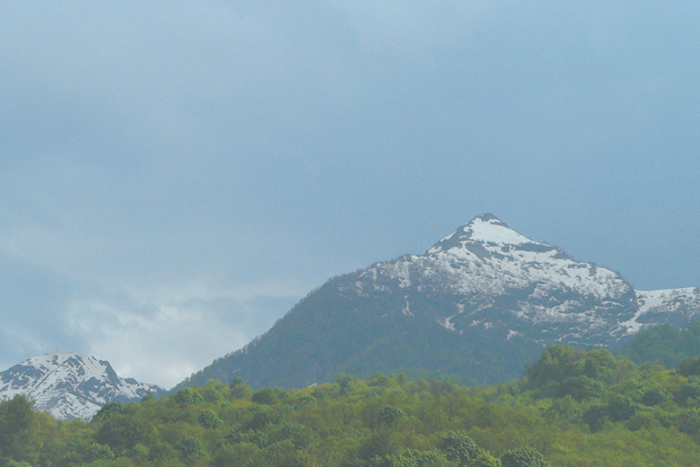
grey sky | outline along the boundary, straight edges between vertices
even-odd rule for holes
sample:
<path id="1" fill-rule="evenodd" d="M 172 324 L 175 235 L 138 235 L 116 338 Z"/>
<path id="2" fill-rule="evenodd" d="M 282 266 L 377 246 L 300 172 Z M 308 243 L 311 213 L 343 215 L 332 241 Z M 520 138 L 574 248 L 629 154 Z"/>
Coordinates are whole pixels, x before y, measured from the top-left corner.
<path id="1" fill-rule="evenodd" d="M 699 249 L 700 35 L 698 2 L 658 2 L 338 1 L 334 2 L 242 1 L 62 2 L 0 1 L 0 317 L 0 366 L 7 367 L 41 351 L 78 351 L 111 361 L 119 373 L 168 387 L 265 330 L 307 292 L 333 276 L 406 253 L 422 253 L 436 241 L 476 215 L 491 211 L 526 236 L 561 246 L 574 257 L 616 269 L 638 289 L 700 286 Z"/>

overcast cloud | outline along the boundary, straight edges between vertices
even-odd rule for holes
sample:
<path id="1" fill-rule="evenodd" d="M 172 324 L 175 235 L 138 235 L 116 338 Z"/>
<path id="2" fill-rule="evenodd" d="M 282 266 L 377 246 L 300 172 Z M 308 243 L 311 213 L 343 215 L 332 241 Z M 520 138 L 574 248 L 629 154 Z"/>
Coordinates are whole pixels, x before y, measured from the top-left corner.
<path id="1" fill-rule="evenodd" d="M 65 2 L 0 1 L 0 304 L 0 365 L 4 368 L 44 351 L 77 351 L 110 361 L 120 374 L 169 387 L 266 330 L 300 298 L 332 276 L 406 253 L 419 253 L 472 217 L 490 211 L 526 236 L 558 245 L 577 258 L 616 269 L 638 289 L 700 286 L 699 211 L 700 12 L 696 2 L 596 2 L 592 3 L 468 1 L 239 1 Z"/>

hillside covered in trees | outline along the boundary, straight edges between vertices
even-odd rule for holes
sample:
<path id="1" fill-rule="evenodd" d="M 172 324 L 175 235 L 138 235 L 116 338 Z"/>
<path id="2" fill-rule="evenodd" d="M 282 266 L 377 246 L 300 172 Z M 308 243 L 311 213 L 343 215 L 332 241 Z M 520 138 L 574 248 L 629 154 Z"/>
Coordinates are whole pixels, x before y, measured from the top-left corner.
<path id="1" fill-rule="evenodd" d="M 335 382 L 305 389 L 287 390 L 268 388 L 253 391 L 239 378 L 228 385 L 212 380 L 200 388 L 186 388 L 160 400 L 148 397 L 135 404 L 108 403 L 89 424 L 78 420 L 58 422 L 45 414 L 33 412 L 31 402 L 20 396 L 0 403 L 0 454 L 2 466 L 64 467 L 89 465 L 96 467 L 166 466 L 373 467 L 504 467 L 667 466 L 700 466 L 700 380 L 693 364 L 682 372 L 647 363 L 639 366 L 625 357 L 617 358 L 605 350 L 582 351 L 561 344 L 547 349 L 522 379 L 486 388 L 466 388 L 446 380 L 409 380 L 401 375 L 376 375 L 364 381 L 342 374 Z"/>
<path id="2" fill-rule="evenodd" d="M 700 356 L 700 321 L 693 321 L 683 328 L 677 328 L 667 324 L 652 327 L 640 332 L 630 341 L 617 352 L 618 355 L 627 357 L 639 365 L 645 362 L 657 362 L 670 369 L 679 367 L 685 359 Z"/>

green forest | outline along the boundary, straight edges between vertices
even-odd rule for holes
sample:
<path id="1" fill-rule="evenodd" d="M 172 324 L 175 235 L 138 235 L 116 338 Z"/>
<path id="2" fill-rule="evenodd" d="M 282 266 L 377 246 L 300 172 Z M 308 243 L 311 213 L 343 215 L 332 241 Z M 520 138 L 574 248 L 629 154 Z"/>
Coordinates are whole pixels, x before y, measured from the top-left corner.
<path id="1" fill-rule="evenodd" d="M 580 350 L 561 344 L 546 349 L 539 360 L 528 368 L 523 378 L 494 386 L 477 388 L 460 386 L 448 380 L 409 379 L 401 375 L 376 375 L 366 380 L 340 374 L 335 382 L 304 389 L 288 390 L 265 388 L 254 391 L 239 378 L 228 385 L 213 380 L 198 388 L 186 388 L 159 400 L 149 396 L 135 404 L 106 404 L 89 423 L 78 420 L 59 422 L 44 413 L 35 413 L 29 400 L 20 395 L 0 403 L 0 453 L 2 466 L 107 466 L 318 467 L 471 467 L 700 466 L 700 359 L 688 356 L 676 370 L 668 370 L 658 363 L 637 364 L 625 356 L 615 356 L 607 350 Z"/>

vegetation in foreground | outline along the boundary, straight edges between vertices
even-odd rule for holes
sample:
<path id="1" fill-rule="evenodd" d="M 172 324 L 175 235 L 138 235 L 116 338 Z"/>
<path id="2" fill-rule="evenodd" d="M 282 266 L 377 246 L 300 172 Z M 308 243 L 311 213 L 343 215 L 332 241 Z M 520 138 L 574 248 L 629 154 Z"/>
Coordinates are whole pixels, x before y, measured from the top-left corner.
<path id="1" fill-rule="evenodd" d="M 0 403 L 0 464 L 8 466 L 129 466 L 372 467 L 468 467 L 694 466 L 700 465 L 700 359 L 690 357 L 676 372 L 648 363 L 639 366 L 624 357 L 617 358 L 605 350 L 584 351 L 561 345 L 548 348 L 522 379 L 486 388 L 467 388 L 448 381 L 407 380 L 404 376 L 376 375 L 364 381 L 342 374 L 334 383 L 299 390 L 261 389 L 254 392 L 239 378 L 229 386 L 213 380 L 200 388 L 187 388 L 158 401 L 150 397 L 133 404 L 108 403 L 90 423 L 74 420 L 60 423 L 45 414 L 33 412 L 31 403 L 21 396 Z"/>

